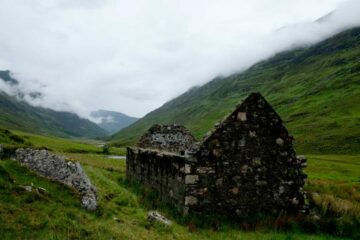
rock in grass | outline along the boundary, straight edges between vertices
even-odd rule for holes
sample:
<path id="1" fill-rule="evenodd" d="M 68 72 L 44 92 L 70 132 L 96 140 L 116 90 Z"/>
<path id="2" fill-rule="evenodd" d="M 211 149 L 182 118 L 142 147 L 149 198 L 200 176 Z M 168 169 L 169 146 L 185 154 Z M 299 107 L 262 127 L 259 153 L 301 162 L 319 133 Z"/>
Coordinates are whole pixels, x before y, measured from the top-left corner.
<path id="1" fill-rule="evenodd" d="M 149 222 L 159 222 L 167 226 L 173 225 L 172 224 L 172 222 L 168 219 L 157 212 L 155 211 L 152 211 L 148 212 L 148 218 Z"/>
<path id="2" fill-rule="evenodd" d="M 39 193 L 44 194 L 48 194 L 48 192 L 45 188 L 39 187 L 37 189 Z"/>
<path id="3" fill-rule="evenodd" d="M 31 192 L 32 192 L 32 186 L 28 185 L 30 186 L 19 186 L 22 188 L 26 191 Z"/>
<path id="4" fill-rule="evenodd" d="M 16 155 L 15 160 L 21 164 L 27 166 L 31 170 L 41 176 L 46 177 L 64 184 L 73 188 L 78 191 L 81 196 L 82 207 L 86 209 L 91 211 L 96 210 L 97 206 L 97 193 L 95 187 L 91 184 L 90 180 L 84 172 L 81 166 L 78 162 L 65 161 L 64 157 L 56 155 L 46 150 L 36 150 L 28 148 L 24 149 L 21 148 L 16 150 Z"/>

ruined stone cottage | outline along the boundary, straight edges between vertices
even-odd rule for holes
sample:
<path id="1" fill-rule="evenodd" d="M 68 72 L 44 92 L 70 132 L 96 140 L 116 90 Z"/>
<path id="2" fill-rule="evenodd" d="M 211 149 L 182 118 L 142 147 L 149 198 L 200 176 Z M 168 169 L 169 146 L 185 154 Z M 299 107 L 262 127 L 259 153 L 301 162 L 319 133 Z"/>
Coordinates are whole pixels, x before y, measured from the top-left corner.
<path id="1" fill-rule="evenodd" d="M 205 136 L 201 142 L 195 142 L 194 138 L 185 127 L 176 125 L 154 125 L 141 138 L 137 147 L 131 147 L 127 149 L 127 177 L 132 180 L 138 181 L 157 190 L 162 199 L 171 203 L 184 213 L 195 212 L 214 212 L 244 216 L 255 213 L 276 213 L 282 211 L 294 213 L 303 212 L 305 208 L 303 185 L 306 179 L 303 169 L 306 164 L 306 158 L 297 156 L 292 144 L 293 138 L 284 126 L 281 119 L 265 99 L 258 93 L 252 93 L 228 116 L 220 123 L 216 125 L 213 131 Z"/>

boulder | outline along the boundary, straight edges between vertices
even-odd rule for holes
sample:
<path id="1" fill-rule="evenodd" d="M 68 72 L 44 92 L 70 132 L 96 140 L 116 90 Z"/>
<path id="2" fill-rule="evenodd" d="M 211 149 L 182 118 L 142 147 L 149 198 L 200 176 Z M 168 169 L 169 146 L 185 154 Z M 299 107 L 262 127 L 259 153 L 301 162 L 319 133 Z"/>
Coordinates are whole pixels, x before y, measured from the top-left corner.
<path id="1" fill-rule="evenodd" d="M 26 191 L 31 192 L 32 192 L 32 188 L 33 189 L 31 185 L 27 185 L 25 186 L 19 186 L 22 188 Z"/>
<path id="2" fill-rule="evenodd" d="M 81 198 L 82 207 L 86 209 L 91 211 L 96 210 L 97 206 L 97 193 L 95 187 L 91 184 L 90 180 L 87 176 L 78 162 L 65 161 L 65 158 L 61 156 L 58 156 L 46 150 L 36 150 L 28 148 L 26 149 L 21 148 L 16 150 L 16 155 L 15 160 L 21 164 L 26 166 L 32 171 L 43 177 L 47 177 L 48 178 L 64 184 L 75 189 L 80 194 Z"/>
<path id="3" fill-rule="evenodd" d="M 159 222 L 167 226 L 173 225 L 172 224 L 172 222 L 170 220 L 163 216 L 159 213 L 155 211 L 152 211 L 148 212 L 148 219 L 151 223 L 154 222 Z"/>

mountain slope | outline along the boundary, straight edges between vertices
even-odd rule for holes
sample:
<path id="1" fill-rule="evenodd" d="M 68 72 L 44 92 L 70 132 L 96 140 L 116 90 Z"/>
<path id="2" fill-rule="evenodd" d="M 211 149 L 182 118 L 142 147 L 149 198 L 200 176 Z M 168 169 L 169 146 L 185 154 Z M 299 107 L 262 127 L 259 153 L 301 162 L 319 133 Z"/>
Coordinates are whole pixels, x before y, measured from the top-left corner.
<path id="1" fill-rule="evenodd" d="M 91 116 L 95 118 L 100 120 L 100 123 L 97 125 L 104 129 L 111 134 L 113 134 L 122 129 L 130 125 L 135 122 L 138 118 L 128 116 L 128 115 L 119 112 L 104 110 L 99 110 L 91 113 Z"/>
<path id="2" fill-rule="evenodd" d="M 94 123 L 86 119 L 81 118 L 73 113 L 56 111 L 40 107 L 34 107 L 16 97 L 10 96 L 0 90 L 0 126 L 6 128 L 41 134 L 51 135 L 63 137 L 81 137 L 92 138 L 106 135 L 106 132 Z"/>
<path id="3" fill-rule="evenodd" d="M 265 61 L 258 63 L 246 71 L 223 78 L 218 78 L 200 87 L 194 88 L 157 109 L 127 128 L 122 130 L 112 137 L 119 144 L 134 144 L 140 135 L 155 123 L 174 123 L 183 124 L 189 128 L 198 139 L 202 136 L 227 114 L 246 96 L 251 92 L 258 91 L 262 93 L 277 111 L 296 140 L 297 149 L 301 152 L 322 152 L 349 153 L 360 152 L 360 28 L 355 28 L 341 33 L 313 46 L 281 53 Z"/>
<path id="4" fill-rule="evenodd" d="M 18 85 L 19 82 L 11 76 L 11 72 L 8 70 L 4 70 L 6 71 L 0 71 L 0 77 L 4 82 L 9 84 L 12 85 Z"/>

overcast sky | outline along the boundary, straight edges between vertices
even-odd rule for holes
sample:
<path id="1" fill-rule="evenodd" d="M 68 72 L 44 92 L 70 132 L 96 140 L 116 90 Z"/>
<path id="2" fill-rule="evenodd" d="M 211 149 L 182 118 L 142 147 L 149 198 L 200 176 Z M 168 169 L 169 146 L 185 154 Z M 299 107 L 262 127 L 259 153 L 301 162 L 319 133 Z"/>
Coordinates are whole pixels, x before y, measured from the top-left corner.
<path id="1" fill-rule="evenodd" d="M 140 117 L 187 90 L 192 86 L 203 84 L 219 75 L 225 75 L 245 69 L 255 62 L 271 56 L 275 53 L 299 45 L 313 43 L 348 27 L 360 25 L 360 0 L 354 0 L 199 0 L 71 0 L 0 0 L 0 69 L 13 71 L 25 91 L 42 91 L 45 97 L 35 103 L 59 110 L 72 110 L 86 117 L 91 110 L 104 109 L 118 111 L 134 116 Z M 337 10 L 324 22 L 313 22 L 333 10 Z"/>

